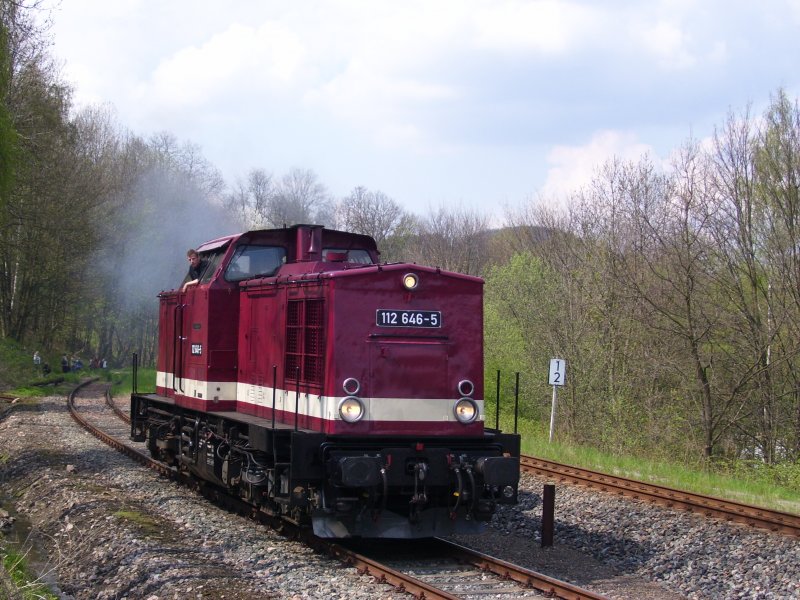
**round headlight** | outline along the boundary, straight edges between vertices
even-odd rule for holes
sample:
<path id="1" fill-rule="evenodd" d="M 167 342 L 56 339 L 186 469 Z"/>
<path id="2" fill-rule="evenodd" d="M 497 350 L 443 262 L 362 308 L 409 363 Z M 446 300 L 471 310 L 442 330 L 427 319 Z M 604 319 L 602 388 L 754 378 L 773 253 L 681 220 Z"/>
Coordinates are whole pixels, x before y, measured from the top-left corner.
<path id="1" fill-rule="evenodd" d="M 465 397 L 458 400 L 454 406 L 454 412 L 456 419 L 460 422 L 465 424 L 473 422 L 478 417 L 478 407 L 474 400 Z"/>
<path id="2" fill-rule="evenodd" d="M 472 396 L 475 388 L 473 383 L 469 380 L 464 379 L 458 383 L 458 389 L 459 393 L 463 396 Z"/>
<path id="3" fill-rule="evenodd" d="M 419 279 L 417 275 L 413 273 L 408 273 L 403 276 L 403 287 L 410 291 L 416 289 L 419 284 Z"/>
<path id="4" fill-rule="evenodd" d="M 364 406 L 360 399 L 359 399 L 354 396 L 349 396 L 344 398 L 340 401 L 338 409 L 340 415 L 343 420 L 349 423 L 354 423 L 360 420 L 364 414 Z"/>

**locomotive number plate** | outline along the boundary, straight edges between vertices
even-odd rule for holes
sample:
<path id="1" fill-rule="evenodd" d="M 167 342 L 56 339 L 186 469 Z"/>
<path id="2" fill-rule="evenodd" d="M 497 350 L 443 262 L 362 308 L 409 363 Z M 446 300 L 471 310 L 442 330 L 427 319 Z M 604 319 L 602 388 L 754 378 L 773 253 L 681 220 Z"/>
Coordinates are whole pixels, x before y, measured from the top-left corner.
<path id="1" fill-rule="evenodd" d="M 406 310 L 378 309 L 376 312 L 376 322 L 377 326 L 386 327 L 407 327 L 440 328 L 442 325 L 442 317 L 440 311 L 418 311 Z"/>

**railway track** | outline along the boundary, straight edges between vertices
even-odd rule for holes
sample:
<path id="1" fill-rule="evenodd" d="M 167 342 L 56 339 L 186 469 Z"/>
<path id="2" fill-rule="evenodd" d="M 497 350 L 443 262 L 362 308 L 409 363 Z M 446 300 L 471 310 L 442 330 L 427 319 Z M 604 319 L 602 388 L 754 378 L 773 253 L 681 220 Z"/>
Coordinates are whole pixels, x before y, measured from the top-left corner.
<path id="1" fill-rule="evenodd" d="M 549 597 L 582 599 L 606 597 L 590 591 L 487 555 L 447 540 L 436 538 L 422 541 L 353 541 L 340 544 L 350 550 L 399 572 L 409 573 L 434 588 L 420 597 L 465 598 L 480 598 L 485 597 L 514 599 L 518 598 Z M 449 593 L 440 596 L 441 589 Z"/>
<path id="2" fill-rule="evenodd" d="M 521 466 L 523 470 L 558 481 L 564 481 L 585 486 L 589 488 L 649 502 L 655 504 L 678 510 L 690 511 L 712 518 L 717 518 L 800 538 L 800 516 L 693 493 L 599 472 L 523 455 L 521 459 Z"/>
<path id="3" fill-rule="evenodd" d="M 444 540 L 430 541 L 436 560 L 392 561 L 386 558 L 376 559 L 345 545 L 313 536 L 308 529 L 299 528 L 293 523 L 256 509 L 251 505 L 222 493 L 214 487 L 186 478 L 173 468 L 151 458 L 146 452 L 143 445 L 127 441 L 129 418 L 112 399 L 105 386 L 89 387 L 93 382 L 86 382 L 71 393 L 68 399 L 69 412 L 76 421 L 100 440 L 144 465 L 154 469 L 163 475 L 184 481 L 218 504 L 281 530 L 283 534 L 300 540 L 319 551 L 334 557 L 383 583 L 389 584 L 418 598 L 432 599 L 477 598 L 490 594 L 498 598 L 552 597 L 577 600 L 606 598 L 598 594 L 534 571 L 517 566 Z M 111 410 L 116 422 L 126 426 L 109 425 Z M 98 400 L 103 395 L 105 402 Z"/>

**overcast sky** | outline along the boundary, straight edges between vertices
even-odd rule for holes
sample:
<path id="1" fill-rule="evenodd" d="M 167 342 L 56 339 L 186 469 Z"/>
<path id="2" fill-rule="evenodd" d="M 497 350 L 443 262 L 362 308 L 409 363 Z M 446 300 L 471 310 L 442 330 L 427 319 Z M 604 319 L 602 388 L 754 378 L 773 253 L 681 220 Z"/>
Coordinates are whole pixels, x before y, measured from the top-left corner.
<path id="1" fill-rule="evenodd" d="M 122 125 L 143 136 L 167 130 L 183 141 L 194 141 L 230 183 L 256 166 L 280 176 L 294 166 L 312 169 L 335 197 L 343 196 L 359 184 L 385 193 L 420 215 L 437 206 L 480 208 L 515 206 L 541 196 L 549 198 L 585 183 L 595 168 L 612 155 L 635 158 L 648 151 L 656 159 L 665 157 L 690 136 L 707 138 L 731 109 L 740 112 L 750 103 L 758 114 L 780 86 L 794 99 L 800 94 L 800 0 L 665 0 L 659 1 L 465 0 L 211 1 L 199 0 L 62 0 L 52 12 L 53 54 L 63 62 L 63 75 L 75 88 L 75 104 L 111 103 Z"/>

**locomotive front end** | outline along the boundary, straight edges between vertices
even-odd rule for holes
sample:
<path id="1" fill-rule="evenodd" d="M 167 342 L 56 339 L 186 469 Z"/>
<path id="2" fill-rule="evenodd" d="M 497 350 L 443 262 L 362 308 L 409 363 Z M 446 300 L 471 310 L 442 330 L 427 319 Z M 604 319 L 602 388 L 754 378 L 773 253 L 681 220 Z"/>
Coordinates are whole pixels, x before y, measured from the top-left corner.
<path id="1" fill-rule="evenodd" d="M 339 273 L 333 276 L 328 376 L 326 385 L 336 396 L 321 459 L 327 475 L 312 517 L 315 533 L 323 537 L 346 537 L 350 536 L 408 538 L 479 532 L 494 513 L 498 503 L 516 503 L 519 474 L 519 436 L 484 429 L 482 279 L 414 265 L 386 265 L 361 272 Z"/>

